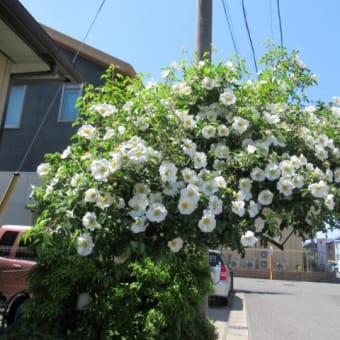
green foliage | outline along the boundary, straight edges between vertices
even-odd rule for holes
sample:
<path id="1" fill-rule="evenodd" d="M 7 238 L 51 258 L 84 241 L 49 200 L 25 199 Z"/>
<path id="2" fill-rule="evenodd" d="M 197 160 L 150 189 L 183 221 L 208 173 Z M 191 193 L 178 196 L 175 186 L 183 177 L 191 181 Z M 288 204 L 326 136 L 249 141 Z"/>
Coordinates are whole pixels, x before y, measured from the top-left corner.
<path id="1" fill-rule="evenodd" d="M 49 253 L 49 263 L 40 265 L 32 272 L 31 283 L 32 293 L 37 295 L 25 305 L 25 312 L 21 321 L 8 332 L 7 337 L 18 336 L 29 339 L 151 339 L 214 339 L 216 335 L 213 327 L 201 310 L 204 296 L 212 289 L 206 254 L 198 250 L 194 247 L 178 256 L 171 253 L 156 259 L 146 258 L 140 261 L 128 263 L 127 266 L 117 265 L 106 269 L 104 274 L 101 263 L 94 263 L 94 259 L 72 256 L 60 242 L 60 250 Z M 89 292 L 93 299 L 84 311 L 77 311 L 75 298 L 83 291 Z M 117 276 L 117 270 L 122 272 Z"/>

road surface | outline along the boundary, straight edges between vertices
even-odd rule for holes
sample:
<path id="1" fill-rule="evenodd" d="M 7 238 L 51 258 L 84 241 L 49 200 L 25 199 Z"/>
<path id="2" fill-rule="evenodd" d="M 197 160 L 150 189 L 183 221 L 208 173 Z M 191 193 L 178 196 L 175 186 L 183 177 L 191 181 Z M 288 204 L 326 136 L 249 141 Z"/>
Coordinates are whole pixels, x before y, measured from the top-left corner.
<path id="1" fill-rule="evenodd" d="M 254 340 L 330 340 L 340 339 L 340 284 L 291 281 L 268 280 L 244 278 L 235 278 L 235 291 L 245 294 L 245 300 L 247 312 L 247 319 L 249 331 L 249 339 Z"/>

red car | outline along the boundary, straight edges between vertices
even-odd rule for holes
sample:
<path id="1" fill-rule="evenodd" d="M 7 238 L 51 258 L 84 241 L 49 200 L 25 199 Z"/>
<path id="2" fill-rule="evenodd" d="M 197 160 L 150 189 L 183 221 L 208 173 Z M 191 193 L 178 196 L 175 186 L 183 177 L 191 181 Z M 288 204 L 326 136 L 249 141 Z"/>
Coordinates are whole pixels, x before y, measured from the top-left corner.
<path id="1" fill-rule="evenodd" d="M 20 237 L 31 227 L 28 226 L 4 225 L 0 227 L 0 293 L 2 316 L 0 320 L 0 324 L 11 324 L 16 320 L 19 314 L 20 308 L 25 300 L 29 298 L 29 295 L 27 291 L 28 283 L 28 275 L 30 270 L 36 263 L 28 251 L 26 245 L 24 247 Z"/>

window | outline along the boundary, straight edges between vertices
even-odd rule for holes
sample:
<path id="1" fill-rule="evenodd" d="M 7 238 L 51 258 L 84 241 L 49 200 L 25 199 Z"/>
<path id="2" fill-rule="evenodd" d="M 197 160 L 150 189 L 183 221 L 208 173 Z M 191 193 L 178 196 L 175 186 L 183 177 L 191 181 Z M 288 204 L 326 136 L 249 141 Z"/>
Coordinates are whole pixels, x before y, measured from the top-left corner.
<path id="1" fill-rule="evenodd" d="M 77 117 L 78 115 L 78 111 L 76 107 L 75 109 L 75 104 L 77 99 L 81 94 L 81 89 L 79 84 L 74 84 L 72 85 L 64 85 L 63 87 L 61 99 L 61 103 L 59 113 L 59 117 L 58 121 L 61 122 L 70 122 L 74 121 Z"/>
<path id="2" fill-rule="evenodd" d="M 15 258 L 20 259 L 26 260 L 30 260 L 32 261 L 36 259 L 36 257 L 33 252 L 30 244 L 22 239 L 21 238 L 17 249 L 15 254 Z"/>
<path id="3" fill-rule="evenodd" d="M 14 85 L 12 86 L 11 86 L 7 105 L 7 109 L 5 123 L 5 128 L 19 128 L 20 126 L 23 108 L 25 94 L 26 90 L 26 86 L 22 85 Z"/>
<path id="4" fill-rule="evenodd" d="M 209 252 L 209 266 L 216 266 L 220 264 L 223 264 L 223 262 L 220 254 L 212 252 Z"/>
<path id="5" fill-rule="evenodd" d="M 10 253 L 12 247 L 18 235 L 18 232 L 12 231 L 6 231 L 2 236 L 1 240 L 0 241 L 0 256 L 4 257 L 8 257 Z"/>

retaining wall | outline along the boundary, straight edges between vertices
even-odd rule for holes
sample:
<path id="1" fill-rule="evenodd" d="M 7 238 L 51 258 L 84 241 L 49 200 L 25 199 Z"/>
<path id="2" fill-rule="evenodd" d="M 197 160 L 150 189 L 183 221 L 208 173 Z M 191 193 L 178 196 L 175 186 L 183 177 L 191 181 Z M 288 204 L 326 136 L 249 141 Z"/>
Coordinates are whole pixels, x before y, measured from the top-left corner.
<path id="1" fill-rule="evenodd" d="M 310 272 L 288 271 L 276 271 L 272 270 L 272 279 L 281 280 L 305 281 L 318 282 L 337 282 L 336 272 Z M 246 269 L 241 269 L 233 268 L 234 277 L 244 277 L 266 279 L 270 279 L 270 271 L 268 270 L 254 269 L 250 270 Z"/>

